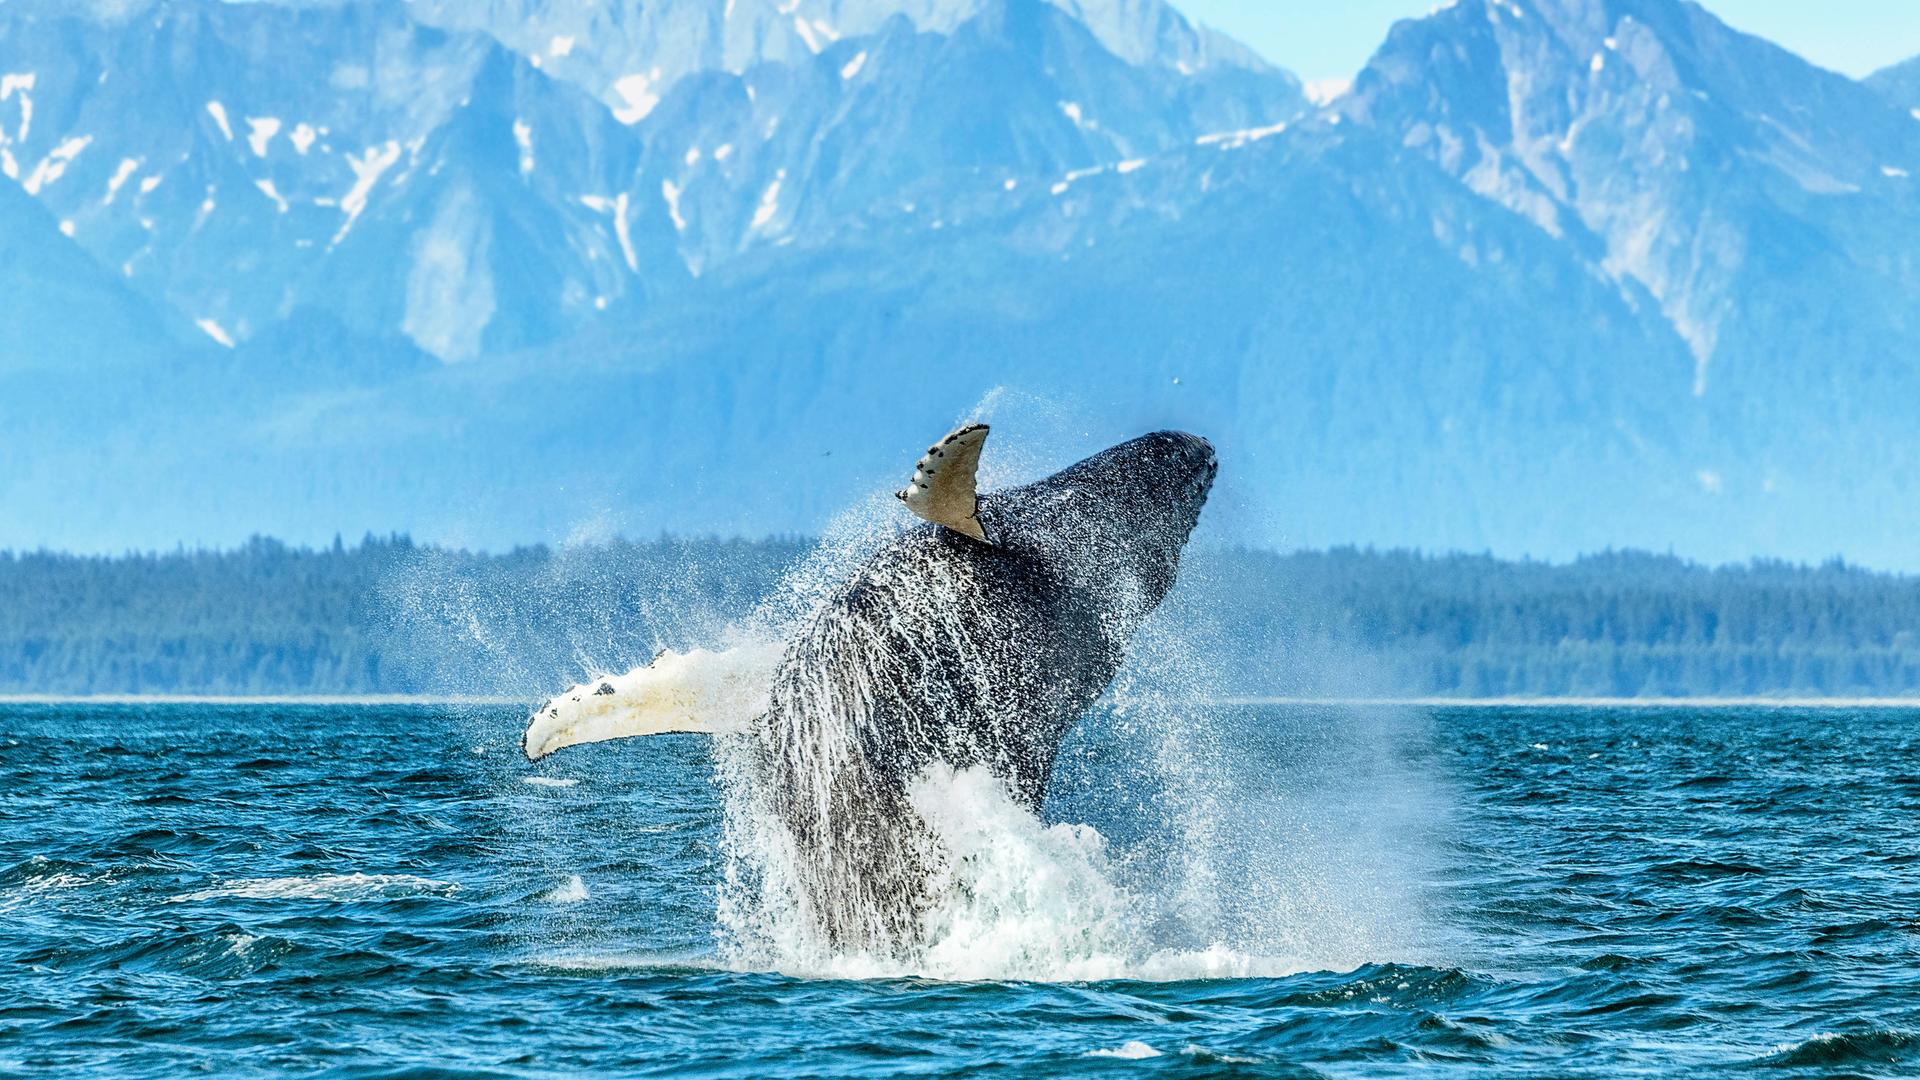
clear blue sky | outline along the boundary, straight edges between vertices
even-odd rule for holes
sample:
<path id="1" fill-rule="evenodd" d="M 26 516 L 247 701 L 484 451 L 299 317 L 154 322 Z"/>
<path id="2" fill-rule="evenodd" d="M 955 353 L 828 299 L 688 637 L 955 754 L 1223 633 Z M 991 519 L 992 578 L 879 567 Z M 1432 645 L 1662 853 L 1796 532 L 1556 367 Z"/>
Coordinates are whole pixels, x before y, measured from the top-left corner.
<path id="1" fill-rule="evenodd" d="M 1422 16 L 1436 6 L 1436 0 L 1172 0 L 1184 12 L 1257 48 L 1263 55 L 1308 80 L 1349 77 L 1361 67 L 1396 19 Z M 1704 0 L 1704 6 L 1733 26 L 1768 38 L 1822 65 L 1857 77 L 1920 53 L 1920 0 Z"/>

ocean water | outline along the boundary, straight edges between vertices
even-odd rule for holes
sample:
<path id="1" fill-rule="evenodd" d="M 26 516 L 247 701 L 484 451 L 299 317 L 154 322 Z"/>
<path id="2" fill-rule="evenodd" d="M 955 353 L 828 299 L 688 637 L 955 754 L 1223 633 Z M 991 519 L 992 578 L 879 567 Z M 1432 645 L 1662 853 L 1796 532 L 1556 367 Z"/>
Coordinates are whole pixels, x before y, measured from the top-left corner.
<path id="1" fill-rule="evenodd" d="M 928 951 L 907 964 L 743 948 L 729 932 L 721 798 L 705 737 L 673 736 L 573 749 L 531 766 L 515 750 L 524 714 L 511 708 L 165 705 L 0 705 L 0 1074 L 87 1075 L 890 1075 L 897 1074 L 1370 1076 L 1374 1074 L 1888 1076 L 1920 1074 L 1920 713 L 1892 709 L 1215 707 L 1191 710 L 1169 729 L 1153 716 L 1099 713 L 1067 745 L 1043 823 L 1018 815 L 977 775 L 931 777 L 915 799 L 963 866 Z"/>

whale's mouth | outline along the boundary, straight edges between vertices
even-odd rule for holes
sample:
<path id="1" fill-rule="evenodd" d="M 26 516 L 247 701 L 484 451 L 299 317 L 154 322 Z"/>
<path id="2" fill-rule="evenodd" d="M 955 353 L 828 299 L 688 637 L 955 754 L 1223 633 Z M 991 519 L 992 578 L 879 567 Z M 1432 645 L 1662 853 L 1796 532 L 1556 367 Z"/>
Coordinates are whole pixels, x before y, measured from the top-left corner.
<path id="1" fill-rule="evenodd" d="M 1129 454 L 1128 466 L 1144 481 L 1141 497 L 1160 507 L 1166 532 L 1164 540 L 1174 548 L 1169 554 L 1176 557 L 1195 528 L 1218 474 L 1218 456 L 1212 443 L 1202 436 L 1180 431 L 1163 431 L 1144 436 L 1115 449 Z"/>
<path id="2" fill-rule="evenodd" d="M 1174 433 L 1186 441 L 1180 452 L 1190 464 L 1191 473 L 1182 495 L 1196 507 L 1196 524 L 1198 507 L 1205 503 L 1218 474 L 1218 458 L 1215 449 L 1209 440 L 1199 436 L 1185 433 Z"/>

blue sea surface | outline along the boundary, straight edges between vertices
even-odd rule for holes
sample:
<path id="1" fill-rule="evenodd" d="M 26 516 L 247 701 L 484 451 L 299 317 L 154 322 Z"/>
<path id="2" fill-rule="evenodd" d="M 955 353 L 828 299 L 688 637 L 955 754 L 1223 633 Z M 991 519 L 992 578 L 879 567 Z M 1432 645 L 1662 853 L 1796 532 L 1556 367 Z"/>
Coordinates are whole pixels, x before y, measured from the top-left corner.
<path id="1" fill-rule="evenodd" d="M 514 748 L 524 714 L 509 708 L 167 705 L 0 705 L 0 1073 L 112 1076 L 298 1074 L 411 1076 L 948 1074 L 1381 1076 L 1412 1072 L 1531 1076 L 1616 1075 L 1898 1076 L 1920 1072 L 1920 713 L 1891 709 L 1217 707 L 1186 737 L 1203 770 L 1157 776 L 1137 724 L 1097 716 L 1067 748 L 1046 817 L 1098 827 L 1120 887 L 1141 892 L 1178 879 L 1152 902 L 1137 964 L 1096 981 L 821 977 L 742 965 L 717 939 L 716 896 L 726 863 L 709 743 L 686 735 L 584 747 L 532 766 Z"/>

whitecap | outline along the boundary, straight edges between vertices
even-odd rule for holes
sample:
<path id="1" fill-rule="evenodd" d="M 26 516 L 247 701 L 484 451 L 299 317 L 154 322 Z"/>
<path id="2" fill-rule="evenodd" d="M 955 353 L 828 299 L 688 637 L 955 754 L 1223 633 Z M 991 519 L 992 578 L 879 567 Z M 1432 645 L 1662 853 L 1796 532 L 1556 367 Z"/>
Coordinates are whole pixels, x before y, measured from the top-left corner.
<path id="1" fill-rule="evenodd" d="M 1139 1060 L 1163 1056 L 1163 1052 L 1141 1041 L 1130 1040 L 1115 1048 L 1097 1049 L 1088 1052 L 1087 1057 L 1106 1057 L 1130 1060 Z"/>
<path id="2" fill-rule="evenodd" d="M 581 877 L 573 874 L 563 883 L 539 895 L 539 899 L 549 903 L 562 904 L 578 903 L 589 898 L 590 894 Z"/>
<path id="3" fill-rule="evenodd" d="M 32 903 L 43 894 L 59 891 L 82 889 L 109 882 L 112 876 L 110 872 L 82 873 L 71 870 L 58 870 L 50 874 L 27 876 L 8 896 L 0 896 L 0 913 L 11 912 Z M 37 865 L 52 865 L 51 861 L 36 855 L 31 862 Z"/>
<path id="4" fill-rule="evenodd" d="M 257 879 L 233 879 L 214 888 L 171 897 L 168 902 L 188 902 L 218 899 L 295 899 L 337 902 L 396 899 L 425 895 L 446 896 L 460 890 L 457 883 L 404 874 L 335 874 Z"/>
<path id="5" fill-rule="evenodd" d="M 555 788 L 568 788 L 576 786 L 579 782 L 576 778 L 562 778 L 543 776 L 531 776 L 522 778 L 522 782 L 530 785 Z"/>
<path id="6" fill-rule="evenodd" d="M 1195 1044 L 1188 1044 L 1182 1051 L 1183 1055 L 1208 1061 L 1226 1064 L 1262 1064 L 1262 1059 L 1251 1057 L 1220 1053 Z"/>

